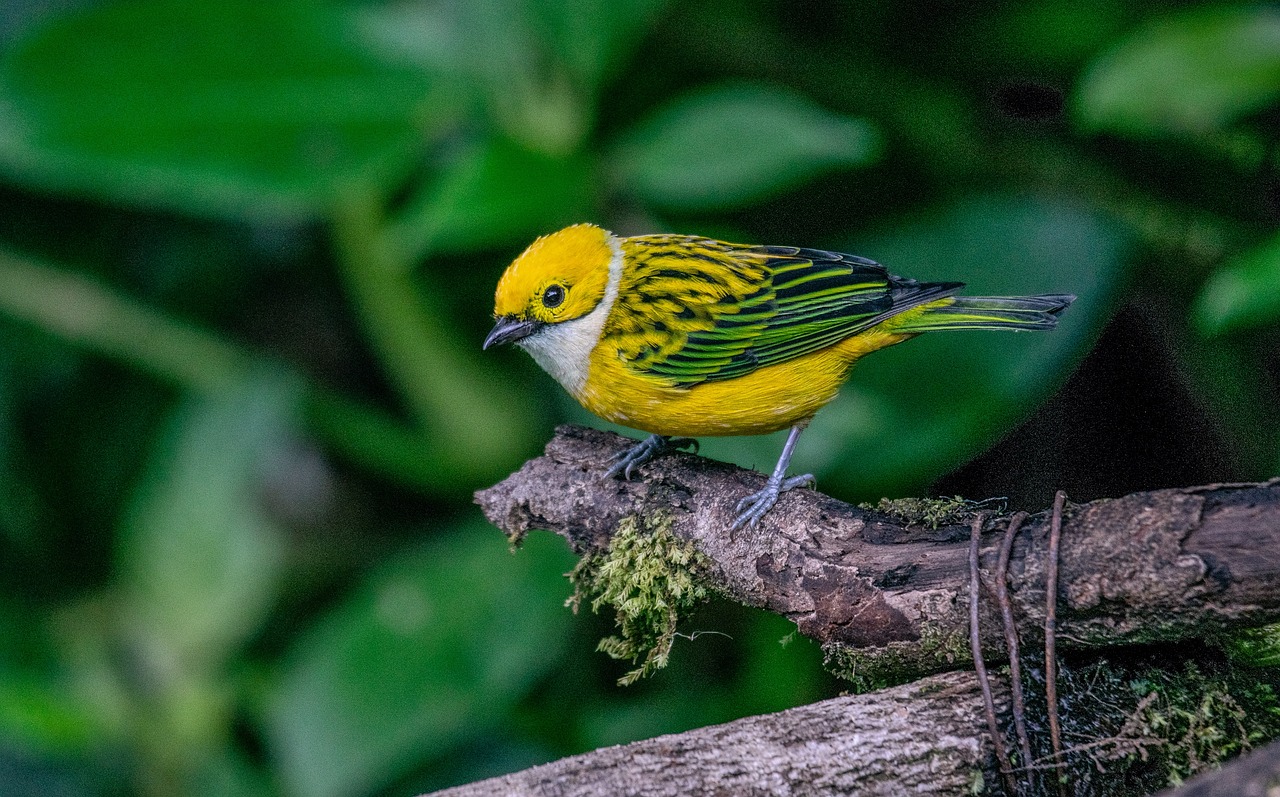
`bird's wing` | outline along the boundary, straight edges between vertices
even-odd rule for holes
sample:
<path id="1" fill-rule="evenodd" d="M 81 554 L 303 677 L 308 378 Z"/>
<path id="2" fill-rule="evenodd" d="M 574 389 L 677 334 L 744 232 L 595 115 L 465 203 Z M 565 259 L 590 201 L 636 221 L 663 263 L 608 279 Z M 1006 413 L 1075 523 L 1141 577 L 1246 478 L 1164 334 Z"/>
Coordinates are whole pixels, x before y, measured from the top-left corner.
<path id="1" fill-rule="evenodd" d="M 623 240 L 627 262 L 616 303 L 603 332 L 606 342 L 616 347 L 622 360 L 632 369 L 684 386 L 736 377 L 825 348 L 905 310 L 952 294 L 961 283 L 922 283 L 895 277 L 874 261 L 840 253 L 789 247 L 742 246 L 708 239 L 683 236 L 642 236 Z"/>

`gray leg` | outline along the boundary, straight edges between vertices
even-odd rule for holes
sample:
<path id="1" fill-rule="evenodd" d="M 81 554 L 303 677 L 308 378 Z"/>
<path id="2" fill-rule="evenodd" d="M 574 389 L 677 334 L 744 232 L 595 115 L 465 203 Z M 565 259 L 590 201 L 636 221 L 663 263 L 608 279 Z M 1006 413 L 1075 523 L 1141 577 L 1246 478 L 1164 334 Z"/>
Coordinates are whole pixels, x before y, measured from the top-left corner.
<path id="1" fill-rule="evenodd" d="M 746 497 L 739 502 L 735 511 L 740 513 L 729 529 L 733 531 L 743 527 L 754 527 L 763 516 L 773 507 L 781 493 L 802 486 L 815 484 L 815 479 L 811 473 L 789 478 L 785 476 L 797 440 L 804 427 L 798 424 L 792 427 L 775 468 L 764 489 Z"/>
<path id="2" fill-rule="evenodd" d="M 621 474 L 627 480 L 631 479 L 635 469 L 658 454 L 669 450 L 693 447 L 697 451 L 697 441 L 691 438 L 672 438 L 656 434 L 652 434 L 644 440 L 614 457 L 612 465 L 605 474 L 605 478 L 612 478 Z"/>

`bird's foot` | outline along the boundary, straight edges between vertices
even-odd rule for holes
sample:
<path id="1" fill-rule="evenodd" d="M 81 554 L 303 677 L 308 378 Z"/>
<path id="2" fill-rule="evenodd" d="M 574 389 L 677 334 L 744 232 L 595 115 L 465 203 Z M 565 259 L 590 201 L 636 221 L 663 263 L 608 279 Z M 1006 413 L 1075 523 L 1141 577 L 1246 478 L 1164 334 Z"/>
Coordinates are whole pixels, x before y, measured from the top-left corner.
<path id="1" fill-rule="evenodd" d="M 735 510 L 738 514 L 730 528 L 732 532 L 744 527 L 754 528 L 759 521 L 774 505 L 782 493 L 801 486 L 816 486 L 816 481 L 812 473 L 783 479 L 770 478 L 763 489 L 744 498 L 738 502 Z"/>
<path id="2" fill-rule="evenodd" d="M 616 455 L 610 460 L 612 464 L 605 474 L 606 480 L 621 475 L 627 480 L 631 479 L 636 468 L 662 452 L 692 447 L 695 454 L 698 449 L 698 442 L 691 438 L 674 438 L 653 434 L 630 448 Z"/>

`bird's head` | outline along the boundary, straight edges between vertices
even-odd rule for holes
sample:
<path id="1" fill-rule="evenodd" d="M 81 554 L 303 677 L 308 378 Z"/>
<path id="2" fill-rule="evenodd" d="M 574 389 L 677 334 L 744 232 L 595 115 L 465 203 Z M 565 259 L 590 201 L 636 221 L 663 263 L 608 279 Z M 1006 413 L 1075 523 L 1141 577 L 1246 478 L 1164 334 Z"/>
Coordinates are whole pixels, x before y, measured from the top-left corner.
<path id="1" fill-rule="evenodd" d="M 518 343 L 529 349 L 534 339 L 556 327 L 589 315 L 600 305 L 610 281 L 610 264 L 615 259 L 616 246 L 612 234 L 592 224 L 577 224 L 537 239 L 508 267 L 498 282 L 495 298 L 495 325 L 483 344 L 484 348 L 503 343 Z"/>

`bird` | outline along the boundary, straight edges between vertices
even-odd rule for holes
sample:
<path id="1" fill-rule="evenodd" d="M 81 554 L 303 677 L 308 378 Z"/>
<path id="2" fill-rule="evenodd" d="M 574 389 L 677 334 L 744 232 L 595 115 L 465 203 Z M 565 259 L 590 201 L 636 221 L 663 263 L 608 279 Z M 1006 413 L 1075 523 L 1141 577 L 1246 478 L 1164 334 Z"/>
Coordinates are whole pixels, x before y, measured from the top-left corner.
<path id="1" fill-rule="evenodd" d="M 695 235 L 651 234 L 623 237 L 585 222 L 537 238 L 506 268 L 495 288 L 494 324 L 481 348 L 516 343 L 585 408 L 606 420 L 649 433 L 648 437 L 615 458 L 604 477 L 631 479 L 638 467 L 662 452 L 695 444 L 697 437 L 755 435 L 790 429 L 779 458 L 763 489 L 739 500 L 730 531 L 756 526 L 786 491 L 816 483 L 812 474 L 786 475 L 800 434 L 818 411 L 835 397 L 857 359 L 930 331 L 970 329 L 1049 330 L 1076 297 L 1069 294 L 1004 297 L 958 296 L 962 282 L 923 282 L 896 276 L 873 260 L 849 254 L 799 247 L 737 244 Z"/>

